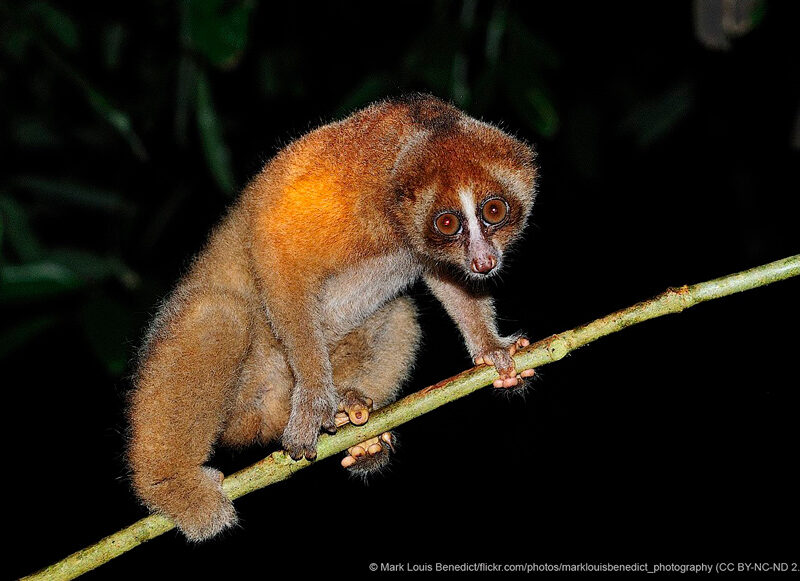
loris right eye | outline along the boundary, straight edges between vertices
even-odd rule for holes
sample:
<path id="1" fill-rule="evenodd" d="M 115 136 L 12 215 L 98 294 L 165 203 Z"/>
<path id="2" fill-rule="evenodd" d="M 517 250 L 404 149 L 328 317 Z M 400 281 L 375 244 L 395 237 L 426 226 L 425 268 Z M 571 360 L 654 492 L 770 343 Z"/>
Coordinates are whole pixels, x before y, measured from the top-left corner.
<path id="1" fill-rule="evenodd" d="M 444 213 L 437 216 L 434 223 L 437 230 L 442 234 L 448 236 L 452 236 L 459 233 L 461 229 L 461 224 L 459 219 L 454 213 Z"/>
<path id="2" fill-rule="evenodd" d="M 505 220 L 508 213 L 508 205 L 506 201 L 499 197 L 497 198 L 492 198 L 484 202 L 481 208 L 482 220 L 488 225 L 493 226 L 497 226 Z"/>

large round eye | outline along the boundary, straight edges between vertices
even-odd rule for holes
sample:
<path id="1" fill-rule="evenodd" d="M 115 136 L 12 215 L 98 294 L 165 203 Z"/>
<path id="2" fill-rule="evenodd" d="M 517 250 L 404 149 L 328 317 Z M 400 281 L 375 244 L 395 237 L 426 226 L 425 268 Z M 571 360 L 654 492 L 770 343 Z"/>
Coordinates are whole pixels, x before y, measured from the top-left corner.
<path id="1" fill-rule="evenodd" d="M 461 226 L 459 218 L 454 213 L 443 213 L 436 217 L 435 224 L 436 229 L 441 233 L 447 236 L 452 236 L 456 234 L 461 230 Z"/>
<path id="2" fill-rule="evenodd" d="M 486 201 L 481 208 L 482 218 L 488 225 L 496 225 L 504 221 L 508 212 L 508 207 L 506 201 L 500 198 L 493 198 Z"/>

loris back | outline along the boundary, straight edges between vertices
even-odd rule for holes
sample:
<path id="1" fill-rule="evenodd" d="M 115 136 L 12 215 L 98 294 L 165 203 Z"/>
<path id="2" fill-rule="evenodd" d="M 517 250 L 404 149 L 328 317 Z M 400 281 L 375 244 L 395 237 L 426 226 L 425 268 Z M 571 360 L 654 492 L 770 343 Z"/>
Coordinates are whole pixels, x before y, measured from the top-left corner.
<path id="1" fill-rule="evenodd" d="M 220 488 L 222 474 L 205 465 L 216 443 L 238 446 L 280 439 L 292 457 L 314 459 L 319 430 L 332 432 L 344 422 L 363 423 L 371 410 L 393 401 L 412 364 L 420 336 L 413 302 L 399 293 L 421 276 L 459 326 L 472 357 L 498 367 L 500 387 L 513 387 L 523 380 L 515 371 L 511 355 L 524 339 L 498 335 L 492 302 L 479 283 L 501 269 L 505 250 L 519 237 L 533 204 L 535 171 L 529 146 L 431 96 L 414 95 L 375 104 L 343 120 L 321 127 L 287 146 L 253 179 L 159 311 L 143 345 L 130 408 L 131 436 L 128 454 L 135 491 L 148 507 L 169 516 L 190 539 L 202 541 L 236 522 L 235 510 Z M 382 467 L 389 458 L 393 435 L 387 434 L 352 450 L 342 464 L 362 474 Z"/>

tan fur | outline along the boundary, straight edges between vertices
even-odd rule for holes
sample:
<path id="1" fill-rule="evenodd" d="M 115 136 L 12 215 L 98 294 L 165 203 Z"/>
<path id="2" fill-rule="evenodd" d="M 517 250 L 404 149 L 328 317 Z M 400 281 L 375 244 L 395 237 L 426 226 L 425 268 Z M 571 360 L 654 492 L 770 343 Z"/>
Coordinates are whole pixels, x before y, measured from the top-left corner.
<path id="1" fill-rule="evenodd" d="M 131 428 L 128 454 L 135 491 L 147 506 L 171 517 L 190 540 L 203 540 L 232 525 L 237 516 L 221 489 L 218 473 L 205 465 L 216 443 L 237 446 L 281 440 L 292 456 L 314 458 L 319 429 L 335 430 L 333 418 L 342 394 L 352 390 L 374 400 L 376 408 L 393 401 L 413 362 L 420 334 L 412 301 L 397 295 L 421 275 L 460 327 L 473 357 L 505 349 L 510 341 L 497 335 L 492 301 L 465 279 L 482 278 L 469 270 L 477 252 L 497 254 L 497 261 L 522 230 L 533 202 L 535 173 L 531 148 L 489 125 L 471 119 L 453 107 L 430 96 L 417 95 L 378 103 L 342 121 L 319 128 L 286 147 L 253 179 L 159 312 L 143 345 L 129 411 Z M 434 217 L 442 210 L 463 211 L 466 190 L 477 207 L 490 195 L 502 195 L 510 211 L 504 224 L 446 238 L 433 228 Z"/>

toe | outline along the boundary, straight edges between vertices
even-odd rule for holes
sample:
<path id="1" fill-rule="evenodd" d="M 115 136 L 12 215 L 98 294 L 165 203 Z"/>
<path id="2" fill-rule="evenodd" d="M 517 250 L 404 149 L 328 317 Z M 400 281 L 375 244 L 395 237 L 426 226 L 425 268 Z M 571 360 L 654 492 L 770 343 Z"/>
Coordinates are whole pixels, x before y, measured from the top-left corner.
<path id="1" fill-rule="evenodd" d="M 348 453 L 356 460 L 366 455 L 366 451 L 364 449 L 361 445 L 356 445 L 348 449 Z"/>
<path id="2" fill-rule="evenodd" d="M 391 432 L 385 432 L 380 436 L 380 440 L 387 444 L 388 446 L 391 450 L 393 452 L 395 451 L 394 446 L 393 437 Z"/>
<path id="3" fill-rule="evenodd" d="M 356 425 L 362 425 L 368 421 L 369 411 L 367 407 L 362 405 L 357 405 L 351 407 L 348 411 L 348 415 L 350 422 Z"/>

